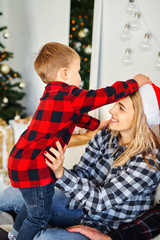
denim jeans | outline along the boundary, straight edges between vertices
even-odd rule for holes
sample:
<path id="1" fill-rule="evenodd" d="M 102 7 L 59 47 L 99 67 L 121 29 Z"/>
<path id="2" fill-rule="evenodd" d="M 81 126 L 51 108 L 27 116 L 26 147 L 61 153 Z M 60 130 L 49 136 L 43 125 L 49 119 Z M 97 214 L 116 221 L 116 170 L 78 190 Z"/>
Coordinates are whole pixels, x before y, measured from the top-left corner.
<path id="1" fill-rule="evenodd" d="M 66 208 L 66 204 L 68 200 L 64 193 L 60 190 L 56 188 L 55 187 L 55 192 L 52 199 L 51 215 L 49 220 L 49 224 L 53 226 L 56 226 L 64 228 L 75 225 L 80 224 L 80 220 L 83 216 L 83 211 L 80 209 L 70 209 Z M 21 192 L 17 189 L 12 187 L 8 187 L 5 191 L 0 194 L 0 210 L 4 211 L 8 211 L 13 210 L 19 212 L 24 202 Z M 70 240 L 74 239 L 81 240 L 86 240 L 87 238 L 80 234 L 76 233 L 75 234 L 67 232 L 66 230 L 57 228 L 53 228 L 51 229 L 47 229 L 46 231 L 42 231 L 36 235 L 35 239 L 38 238 L 38 240 L 42 239 L 46 240 L 50 234 L 50 232 L 52 236 L 52 231 L 56 231 L 55 232 L 57 236 L 56 240 L 63 239 L 61 235 L 61 234 L 65 236 L 64 240 L 70 239 Z M 19 217 L 19 222 L 16 221 L 16 225 L 15 227 L 17 231 L 20 227 L 22 222 L 23 222 L 23 218 L 25 218 L 25 207 L 24 210 L 24 214 L 21 214 L 21 217 Z M 43 236 L 43 238 L 40 237 Z M 52 238 L 53 240 L 53 235 Z"/>
<path id="2" fill-rule="evenodd" d="M 12 210 L 16 212 L 17 213 L 19 212 L 21 208 L 24 203 L 24 200 L 21 193 L 18 188 L 9 187 L 4 190 L 4 191 L 0 193 L 0 210 L 3 211 L 8 212 Z"/>
<path id="3" fill-rule="evenodd" d="M 27 209 L 27 216 L 20 227 L 18 235 L 17 240 L 32 240 L 35 235 L 48 224 L 49 219 L 51 213 L 52 199 L 54 192 L 54 186 L 52 183 L 47 185 L 41 186 L 28 188 L 24 188 L 18 189 L 21 191 L 23 198 L 25 202 L 25 205 Z"/>
<path id="4" fill-rule="evenodd" d="M 50 228 L 43 231 L 43 230 L 36 235 L 33 240 L 89 240 L 88 238 L 83 235 L 79 233 L 74 233 L 68 232 L 68 231 L 64 229 L 54 228 Z"/>

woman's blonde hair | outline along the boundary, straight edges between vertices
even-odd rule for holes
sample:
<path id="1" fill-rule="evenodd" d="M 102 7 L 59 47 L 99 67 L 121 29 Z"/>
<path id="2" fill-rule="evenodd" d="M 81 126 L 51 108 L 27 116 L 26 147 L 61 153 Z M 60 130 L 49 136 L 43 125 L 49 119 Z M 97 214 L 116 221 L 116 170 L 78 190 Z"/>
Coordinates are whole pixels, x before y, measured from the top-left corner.
<path id="1" fill-rule="evenodd" d="M 40 50 L 37 57 L 36 58 L 34 64 L 35 69 L 38 75 L 39 75 L 43 82 L 48 83 L 53 81 L 54 80 L 55 80 L 58 70 L 63 67 L 67 67 L 67 69 L 70 65 L 70 64 L 74 62 L 76 58 L 79 59 L 80 59 L 79 55 L 78 54 L 75 50 L 68 46 L 60 43 L 55 42 L 52 42 L 45 44 Z"/>
<path id="2" fill-rule="evenodd" d="M 153 167 L 147 162 L 146 157 L 147 156 L 154 161 L 158 169 L 159 167 L 155 159 L 154 152 L 155 148 L 160 148 L 160 141 L 156 135 L 154 133 L 148 126 L 146 122 L 146 118 L 144 113 L 142 101 L 139 91 L 137 91 L 130 96 L 133 104 L 134 112 L 133 128 L 132 133 L 132 139 L 129 143 L 125 151 L 115 160 L 113 165 L 116 166 L 121 166 L 125 164 L 132 157 L 140 153 L 142 153 L 145 162 L 151 167 Z M 120 136 L 119 132 L 112 131 L 111 138 L 111 142 L 113 137 L 114 136 Z"/>

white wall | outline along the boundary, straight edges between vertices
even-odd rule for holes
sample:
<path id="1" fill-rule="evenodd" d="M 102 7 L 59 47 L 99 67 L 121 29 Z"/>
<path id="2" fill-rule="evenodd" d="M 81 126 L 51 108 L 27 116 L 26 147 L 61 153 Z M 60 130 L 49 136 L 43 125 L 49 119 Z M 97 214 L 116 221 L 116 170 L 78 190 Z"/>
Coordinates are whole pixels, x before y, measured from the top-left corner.
<path id="1" fill-rule="evenodd" d="M 122 60 L 123 55 L 125 50 L 128 46 L 128 44 L 120 39 L 120 34 L 128 20 L 130 19 L 128 14 L 126 13 L 125 8 L 129 1 L 127 0 L 95 0 L 96 7 L 95 13 L 93 39 L 93 55 L 91 71 L 91 88 L 100 87 L 104 87 L 113 84 L 115 81 L 120 80 L 124 81 L 132 77 L 138 73 L 141 73 L 149 76 L 154 83 L 160 86 L 160 71 L 155 70 L 154 66 L 154 62 L 160 49 L 160 16 L 159 12 L 160 6 L 160 0 L 139 0 L 137 1 L 144 18 L 147 26 L 154 35 L 159 41 L 159 46 L 153 38 L 152 41 L 152 47 L 150 52 L 142 52 L 139 47 L 140 42 L 143 40 L 144 35 L 147 30 L 142 18 L 141 21 L 141 26 L 139 30 L 132 32 L 132 39 L 129 45 L 133 50 L 133 65 L 129 66 L 123 65 Z M 108 107 L 101 107 L 99 118 L 103 120 L 109 118 L 108 113 Z M 98 71 L 98 83 L 95 87 L 95 79 L 92 83 L 92 79 Z M 97 44 L 98 40 L 100 42 L 99 51 L 97 48 Z M 97 57 L 100 57 L 97 65 Z M 99 23 L 99 26 L 96 25 Z"/>
<path id="2" fill-rule="evenodd" d="M 68 45 L 69 33 L 70 7 L 70 0 L 28 0 L 24 1 L 20 0 L 1 0 L 0 6 L 1 6 L 0 12 L 3 12 L 3 16 L 1 18 L 1 24 L 7 25 L 9 29 L 10 37 L 4 43 L 8 51 L 12 51 L 14 54 L 14 58 L 10 61 L 10 65 L 17 71 L 22 74 L 23 79 L 26 84 L 25 93 L 26 91 L 26 96 L 23 101 L 23 105 L 27 106 L 27 111 L 28 115 L 33 115 L 39 102 L 39 98 L 40 98 L 44 89 L 45 84 L 41 82 L 40 78 L 37 75 L 34 70 L 33 63 L 37 52 L 41 46 L 48 42 L 57 41 Z"/>

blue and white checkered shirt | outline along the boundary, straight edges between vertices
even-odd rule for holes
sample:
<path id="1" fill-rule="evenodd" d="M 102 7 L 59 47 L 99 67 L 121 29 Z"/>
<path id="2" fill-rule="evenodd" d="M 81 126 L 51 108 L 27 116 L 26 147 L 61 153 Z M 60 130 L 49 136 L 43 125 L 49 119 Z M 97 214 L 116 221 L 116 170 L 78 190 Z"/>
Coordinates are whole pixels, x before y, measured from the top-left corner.
<path id="1" fill-rule="evenodd" d="M 89 225 L 96 228 L 102 232 L 107 233 L 118 228 L 121 224 L 132 221 L 142 214 L 146 210 L 150 209 L 153 204 L 156 188 L 160 182 L 160 171 L 148 167 L 141 154 L 133 157 L 122 167 L 113 167 L 112 165 L 114 161 L 126 148 L 118 145 L 118 138 L 114 136 L 110 149 L 109 147 L 109 143 L 111 132 L 105 129 L 97 133 L 93 139 L 89 142 L 85 152 L 78 164 L 74 166 L 72 170 L 65 169 L 64 176 L 56 182 L 57 187 L 61 188 L 69 199 L 68 206 L 70 208 L 83 208 L 84 214 L 81 224 Z M 160 166 L 160 150 L 156 150 L 156 156 L 157 162 Z M 146 158 L 151 165 L 156 168 L 153 160 Z"/>

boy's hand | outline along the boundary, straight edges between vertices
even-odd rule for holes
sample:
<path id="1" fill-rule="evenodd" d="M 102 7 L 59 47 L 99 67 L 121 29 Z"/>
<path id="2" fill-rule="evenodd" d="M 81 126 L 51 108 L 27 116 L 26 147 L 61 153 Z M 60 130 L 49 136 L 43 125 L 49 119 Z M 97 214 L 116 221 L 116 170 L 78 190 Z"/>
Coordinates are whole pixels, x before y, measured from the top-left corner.
<path id="1" fill-rule="evenodd" d="M 62 147 L 59 141 L 56 142 L 57 150 L 54 148 L 52 147 L 48 150 L 54 155 L 52 155 L 48 152 L 45 151 L 44 154 L 46 158 L 45 158 L 47 166 L 51 168 L 51 169 L 54 173 L 56 178 L 58 179 L 62 177 L 64 174 L 64 169 L 63 167 L 64 157 L 65 159 L 64 154 L 66 149 L 66 145 L 63 150 Z"/>
<path id="2" fill-rule="evenodd" d="M 148 84 L 152 84 L 152 82 L 149 77 L 146 76 L 142 74 L 138 74 L 132 78 L 138 83 L 138 86 L 139 88 L 148 83 Z"/>
<path id="3" fill-rule="evenodd" d="M 106 120 L 108 121 L 101 121 L 99 126 L 98 129 L 98 130 L 102 130 L 106 128 L 108 128 L 110 121 L 111 120 Z"/>

